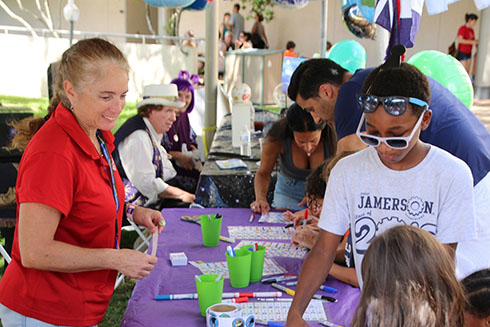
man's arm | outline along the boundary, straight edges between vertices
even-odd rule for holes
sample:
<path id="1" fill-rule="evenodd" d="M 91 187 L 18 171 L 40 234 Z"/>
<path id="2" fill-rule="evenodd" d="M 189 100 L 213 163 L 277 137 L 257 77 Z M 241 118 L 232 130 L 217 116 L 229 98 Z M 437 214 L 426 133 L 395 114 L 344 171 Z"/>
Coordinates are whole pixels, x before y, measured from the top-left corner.
<path id="1" fill-rule="evenodd" d="M 287 323 L 287 327 L 300 326 L 308 326 L 308 324 L 301 318 L 308 305 L 312 297 L 326 278 L 334 260 L 337 247 L 341 240 L 341 236 L 333 234 L 321 229 L 319 237 L 313 248 L 304 261 L 298 281 L 295 295 L 288 314 Z"/>

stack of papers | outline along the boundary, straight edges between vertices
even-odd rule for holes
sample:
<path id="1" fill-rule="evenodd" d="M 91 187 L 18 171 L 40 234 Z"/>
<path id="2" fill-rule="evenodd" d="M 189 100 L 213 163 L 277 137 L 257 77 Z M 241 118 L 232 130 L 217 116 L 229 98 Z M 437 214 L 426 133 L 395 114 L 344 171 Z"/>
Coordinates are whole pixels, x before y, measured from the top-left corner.
<path id="1" fill-rule="evenodd" d="M 240 159 L 229 159 L 227 160 L 216 160 L 216 165 L 221 169 L 229 169 L 244 168 L 248 168 L 248 167 L 245 162 L 244 162 Z"/>

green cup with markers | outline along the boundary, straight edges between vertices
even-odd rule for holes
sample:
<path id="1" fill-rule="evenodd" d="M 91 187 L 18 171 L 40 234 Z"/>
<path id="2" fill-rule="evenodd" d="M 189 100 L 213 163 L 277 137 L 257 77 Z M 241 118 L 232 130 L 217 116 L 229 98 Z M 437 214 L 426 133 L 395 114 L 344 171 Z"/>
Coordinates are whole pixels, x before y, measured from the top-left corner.
<path id="1" fill-rule="evenodd" d="M 224 283 L 224 279 L 220 273 L 220 275 L 214 274 L 206 274 L 204 275 L 196 275 L 195 280 L 198 297 L 199 307 L 201 316 L 205 317 L 207 308 L 222 301 L 223 287 Z"/>
<path id="2" fill-rule="evenodd" d="M 251 258 L 250 279 L 251 282 L 259 282 L 262 278 L 265 254 L 265 246 L 263 246 L 256 244 L 245 245 L 240 248 L 242 250 L 251 252 Z"/>
<path id="3" fill-rule="evenodd" d="M 214 247 L 218 246 L 220 237 L 222 221 L 222 216 L 219 214 L 206 214 L 200 216 L 201 233 L 202 235 L 203 245 L 207 247 Z"/>
<path id="4" fill-rule="evenodd" d="M 230 283 L 233 288 L 241 288 L 248 287 L 250 282 L 251 262 L 252 257 L 251 252 L 246 249 L 239 248 L 241 249 L 233 250 L 229 245 L 226 254 L 226 259 L 229 273 Z"/>

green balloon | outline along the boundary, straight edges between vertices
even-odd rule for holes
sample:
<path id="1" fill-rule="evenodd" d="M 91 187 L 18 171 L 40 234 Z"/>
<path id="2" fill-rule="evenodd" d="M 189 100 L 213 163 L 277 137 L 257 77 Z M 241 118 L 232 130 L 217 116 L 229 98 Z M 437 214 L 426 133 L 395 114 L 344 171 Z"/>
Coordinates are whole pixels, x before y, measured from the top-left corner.
<path id="1" fill-rule="evenodd" d="M 335 62 L 352 73 L 354 73 L 358 69 L 365 68 L 366 62 L 366 52 L 362 45 L 358 42 L 354 40 L 344 40 L 334 44 L 331 49 L 327 58 Z"/>
<path id="2" fill-rule="evenodd" d="M 470 78 L 461 63 L 453 57 L 447 54 L 434 50 L 425 50 L 417 53 L 411 57 L 408 63 L 414 65 L 426 75 L 432 77 L 444 86 L 469 108 L 471 108 L 473 101 L 473 87 Z"/>

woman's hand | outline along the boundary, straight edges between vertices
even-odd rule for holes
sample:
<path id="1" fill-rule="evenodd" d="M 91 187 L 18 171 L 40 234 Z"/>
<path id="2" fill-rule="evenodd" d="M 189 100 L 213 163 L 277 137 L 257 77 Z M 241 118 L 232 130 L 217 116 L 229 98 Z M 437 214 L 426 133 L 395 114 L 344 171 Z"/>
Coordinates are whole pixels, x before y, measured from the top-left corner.
<path id="1" fill-rule="evenodd" d="M 267 214 L 270 210 L 270 207 L 267 201 L 265 200 L 257 200 L 253 202 L 250 205 L 251 210 L 262 215 L 263 215 Z"/>
<path id="2" fill-rule="evenodd" d="M 157 263 L 158 259 L 154 256 L 137 251 L 129 249 L 121 249 L 117 251 L 117 261 L 116 266 L 118 271 L 128 277 L 133 278 L 139 280 L 145 277 L 149 276 L 151 270 L 153 270 L 155 264 Z"/>
<path id="3" fill-rule="evenodd" d="M 159 211 L 147 208 L 137 206 L 134 211 L 133 215 L 133 219 L 136 224 L 145 227 L 149 229 L 152 234 L 154 233 L 157 227 L 159 233 L 163 230 L 165 225 L 165 221 L 162 215 Z"/>

